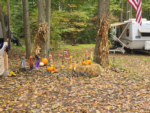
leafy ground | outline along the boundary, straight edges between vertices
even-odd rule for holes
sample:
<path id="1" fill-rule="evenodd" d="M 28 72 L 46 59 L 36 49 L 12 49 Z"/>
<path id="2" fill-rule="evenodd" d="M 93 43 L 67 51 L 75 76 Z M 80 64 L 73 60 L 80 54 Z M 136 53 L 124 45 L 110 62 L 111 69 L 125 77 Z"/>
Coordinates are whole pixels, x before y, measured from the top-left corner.
<path id="1" fill-rule="evenodd" d="M 55 113 L 72 113 L 76 112 L 85 113 L 114 113 L 120 112 L 133 113 L 137 112 L 150 113 L 150 69 L 149 71 L 150 63 L 150 58 L 148 54 L 139 53 L 134 55 L 128 54 L 110 54 L 109 59 L 110 66 L 104 70 L 104 72 L 99 77 L 91 78 L 83 78 L 79 77 L 71 78 L 70 74 L 67 70 L 68 63 L 66 60 L 65 65 L 66 69 L 57 74 L 51 74 L 46 72 L 46 67 L 39 68 L 38 70 L 35 70 L 23 72 L 18 70 L 16 66 L 21 63 L 20 58 L 25 54 L 23 49 L 13 48 L 9 53 L 9 61 L 10 69 L 17 73 L 17 77 L 10 77 L 0 78 L 0 112 L 13 113 L 23 113 L 38 112 Z M 90 52 L 94 50 L 94 45 L 82 45 L 78 46 L 67 46 L 62 49 L 54 51 L 52 53 L 56 67 L 60 68 L 61 60 L 58 55 L 65 49 L 69 48 L 74 60 L 81 62 L 83 58 L 85 50 L 89 50 L 87 51 Z"/>

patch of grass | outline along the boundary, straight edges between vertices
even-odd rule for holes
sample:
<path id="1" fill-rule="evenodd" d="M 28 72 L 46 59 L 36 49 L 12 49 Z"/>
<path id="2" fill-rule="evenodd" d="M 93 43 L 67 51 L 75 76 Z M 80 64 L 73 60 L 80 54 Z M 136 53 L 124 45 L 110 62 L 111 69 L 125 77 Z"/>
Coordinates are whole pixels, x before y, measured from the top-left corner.
<path id="1" fill-rule="evenodd" d="M 14 49 L 18 48 L 19 50 L 26 51 L 25 45 L 24 47 L 23 44 L 21 48 L 21 46 L 16 46 L 15 44 L 11 43 L 11 48 Z"/>

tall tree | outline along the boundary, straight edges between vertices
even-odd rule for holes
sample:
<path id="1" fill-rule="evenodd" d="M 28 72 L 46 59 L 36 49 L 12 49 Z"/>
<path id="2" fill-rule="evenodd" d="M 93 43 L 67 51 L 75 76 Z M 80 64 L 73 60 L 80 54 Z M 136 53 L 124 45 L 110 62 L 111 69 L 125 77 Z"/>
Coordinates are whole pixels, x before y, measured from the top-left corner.
<path id="1" fill-rule="evenodd" d="M 42 23 L 46 23 L 47 21 L 48 25 L 48 26 L 50 30 L 50 18 L 51 14 L 50 16 L 51 6 L 51 0 L 38 0 L 38 12 L 39 24 Z M 41 55 L 43 58 L 47 58 L 48 56 L 49 43 L 50 39 L 50 31 L 49 29 L 48 38 L 46 42 L 43 42 L 42 47 L 43 47 L 41 51 Z"/>
<path id="2" fill-rule="evenodd" d="M 8 21 L 8 31 L 9 43 L 9 49 L 11 45 L 11 38 L 10 25 L 10 9 L 9 0 L 7 0 L 7 9 Z"/>
<path id="3" fill-rule="evenodd" d="M 129 16 L 128 11 L 129 3 L 127 1 L 126 10 L 126 20 L 130 19 L 129 18 L 129 17 L 128 14 Z"/>
<path id="4" fill-rule="evenodd" d="M 0 5 L 0 20 L 2 28 L 4 41 L 5 41 L 6 43 L 7 39 L 5 28 L 4 18 L 1 4 Z"/>
<path id="5" fill-rule="evenodd" d="M 110 1 L 111 0 L 98 0 L 98 27 L 100 23 L 100 19 L 103 18 L 101 17 L 109 13 Z M 99 49 L 101 40 L 101 36 L 99 36 L 97 35 L 96 39 L 96 43 L 94 56 L 94 60 L 96 63 L 100 63 L 100 54 Z"/>
<path id="6" fill-rule="evenodd" d="M 46 13 L 45 15 L 46 5 L 45 0 L 38 0 L 38 13 L 39 25 L 41 23 L 45 23 L 46 21 Z M 42 47 L 43 47 L 41 51 L 41 56 L 44 58 L 48 57 L 47 56 L 47 52 L 48 54 L 47 50 L 47 46 L 46 42 L 43 41 Z"/>
<path id="7" fill-rule="evenodd" d="M 46 21 L 48 24 L 49 29 L 47 43 L 47 50 L 49 50 L 50 44 L 50 28 L 51 14 L 51 0 L 46 0 Z"/>
<path id="8" fill-rule="evenodd" d="M 30 32 L 30 28 L 29 15 L 28 1 L 29 0 L 24 0 L 22 1 L 23 5 L 23 16 L 24 24 L 25 38 L 26 52 L 26 58 L 30 58 L 29 57 L 31 54 L 31 43 Z"/>
<path id="9" fill-rule="evenodd" d="M 124 0 L 122 0 L 121 7 L 122 11 L 121 12 L 121 17 L 120 21 L 123 22 L 123 10 Z"/>

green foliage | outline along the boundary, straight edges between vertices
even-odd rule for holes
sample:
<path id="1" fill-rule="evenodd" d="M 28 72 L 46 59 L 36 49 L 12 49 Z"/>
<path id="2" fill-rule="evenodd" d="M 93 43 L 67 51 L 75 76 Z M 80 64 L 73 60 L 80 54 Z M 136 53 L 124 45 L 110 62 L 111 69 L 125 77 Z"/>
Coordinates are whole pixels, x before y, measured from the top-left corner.
<path id="1" fill-rule="evenodd" d="M 52 0 L 51 3 L 52 10 L 51 13 L 51 40 L 62 40 L 69 43 L 74 41 L 76 39 L 77 43 L 95 43 L 95 39 L 97 34 L 97 27 L 98 27 L 97 23 L 98 5 L 98 1 L 96 0 L 67 0 Z M 23 20 L 23 10 L 21 0 L 10 0 L 10 9 L 11 31 L 13 31 L 14 35 L 19 38 L 24 37 Z M 29 9 L 30 21 L 31 35 L 33 41 L 38 29 L 38 15 L 37 0 L 28 0 L 29 2 Z M 120 2 L 120 0 L 110 0 L 110 13 L 115 10 L 115 11 L 111 16 L 111 23 L 118 22 L 119 22 L 120 15 L 122 10 L 121 5 L 117 6 Z M 145 18 L 150 19 L 150 4 L 149 0 L 142 0 L 142 8 L 143 12 L 142 14 L 143 18 Z M 6 15 L 7 13 L 7 0 L 0 0 L 0 4 L 3 6 L 3 10 Z M 124 10 L 123 8 L 124 16 L 124 21 L 126 17 L 126 7 L 127 1 L 124 0 Z M 134 19 L 136 14 L 133 8 L 133 17 Z"/>

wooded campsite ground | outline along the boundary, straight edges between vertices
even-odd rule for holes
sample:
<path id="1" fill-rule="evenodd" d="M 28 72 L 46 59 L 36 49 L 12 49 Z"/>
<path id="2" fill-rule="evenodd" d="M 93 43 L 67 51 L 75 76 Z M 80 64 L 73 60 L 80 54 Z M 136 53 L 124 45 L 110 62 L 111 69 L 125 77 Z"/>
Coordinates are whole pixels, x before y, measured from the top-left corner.
<path id="1" fill-rule="evenodd" d="M 64 74 L 59 74 L 59 81 L 54 75 L 50 77 L 50 74 L 46 73 L 46 67 L 40 68 L 37 70 L 28 71 L 24 72 L 19 72 L 16 77 L 4 77 L 0 78 L 0 112 L 13 113 L 28 113 L 32 112 L 62 113 L 72 113 L 76 112 L 85 113 L 105 113 L 124 112 L 128 113 L 133 112 L 142 112 L 146 113 L 150 112 L 150 57 L 148 54 L 143 53 L 133 54 L 116 54 L 110 53 L 109 58 L 110 66 L 104 70 L 104 72 L 99 77 L 91 78 L 73 78 L 73 79 L 65 77 L 66 72 L 62 72 Z M 89 53 L 94 50 L 94 45 L 82 45 L 78 46 L 66 46 L 61 49 L 52 52 L 53 57 L 55 66 L 59 68 L 61 64 L 61 60 L 58 55 L 67 47 L 70 51 L 73 57 L 73 61 L 82 61 L 84 57 L 85 50 L 88 50 Z M 21 64 L 21 57 L 25 55 L 24 48 L 17 48 L 13 46 L 12 50 L 9 53 L 9 68 L 16 73 L 15 70 L 18 68 L 15 66 Z"/>

